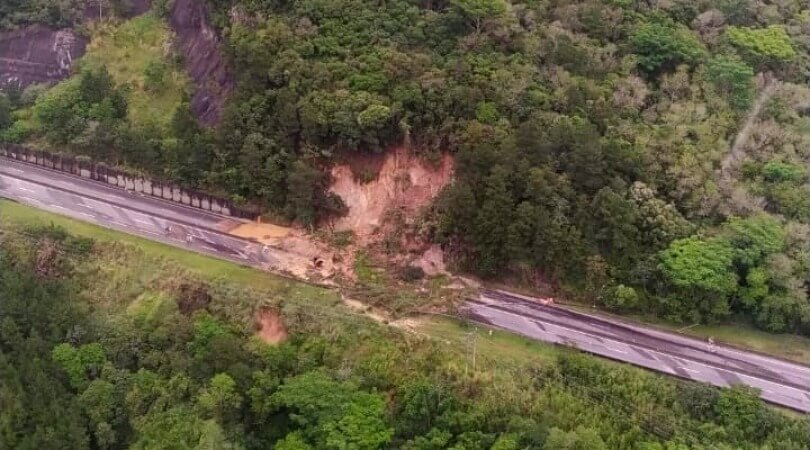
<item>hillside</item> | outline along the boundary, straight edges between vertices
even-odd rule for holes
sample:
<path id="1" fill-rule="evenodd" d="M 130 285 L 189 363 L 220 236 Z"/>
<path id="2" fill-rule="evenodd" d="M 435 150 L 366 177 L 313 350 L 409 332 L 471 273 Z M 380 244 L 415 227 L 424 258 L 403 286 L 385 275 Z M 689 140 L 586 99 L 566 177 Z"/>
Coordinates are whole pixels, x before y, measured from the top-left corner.
<path id="1" fill-rule="evenodd" d="M 301 0 L 288 2 L 218 0 L 205 3 L 182 0 L 172 5 L 156 1 L 150 18 L 177 24 L 176 9 L 182 4 L 207 46 L 196 47 L 179 31 L 165 57 L 190 71 L 192 83 L 162 127 L 144 126 L 134 118 L 152 113 L 132 98 L 112 67 L 80 70 L 74 78 L 39 97 L 10 93 L 7 109 L 18 109 L 1 122 L 3 140 L 46 145 L 140 170 L 261 207 L 270 216 L 313 230 L 360 222 L 376 236 L 371 254 L 386 255 L 398 266 L 412 262 L 396 254 L 441 247 L 448 265 L 458 271 L 540 287 L 588 304 L 682 323 L 742 321 L 768 331 L 810 334 L 809 263 L 808 143 L 810 12 L 801 2 L 748 0 L 646 2 L 630 0 L 545 1 L 466 0 L 424 1 Z M 430 195 L 416 207 L 403 204 L 403 199 L 419 197 L 407 168 L 382 173 L 377 154 L 394 155 L 403 149 L 424 169 Z M 225 55 L 224 59 L 203 58 L 209 78 L 196 76 L 188 48 L 202 48 L 200 55 Z M 221 114 L 206 115 L 208 105 L 221 103 Z M 383 211 L 366 218 L 358 209 Z"/>
<path id="2" fill-rule="evenodd" d="M 449 321 L 431 320 L 409 332 L 399 326 L 385 326 L 342 306 L 335 292 L 273 277 L 267 274 L 0 200 L 0 399 L 0 446 L 4 448 L 71 449 L 404 449 L 510 450 L 765 449 L 796 450 L 810 447 L 809 422 L 768 408 L 750 391 L 738 388 L 722 391 L 703 385 L 689 384 L 497 332 L 489 333 Z M 472 332 L 478 332 L 475 358 L 467 347 Z"/>

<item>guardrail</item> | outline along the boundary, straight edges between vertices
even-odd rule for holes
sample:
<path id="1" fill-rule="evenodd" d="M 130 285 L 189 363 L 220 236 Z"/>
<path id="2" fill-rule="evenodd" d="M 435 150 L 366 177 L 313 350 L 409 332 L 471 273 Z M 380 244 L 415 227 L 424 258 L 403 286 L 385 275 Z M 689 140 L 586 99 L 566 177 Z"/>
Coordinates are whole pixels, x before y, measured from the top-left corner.
<path id="1" fill-rule="evenodd" d="M 110 186 L 136 192 L 191 207 L 233 217 L 255 220 L 259 215 L 258 211 L 235 206 L 232 201 L 218 197 L 199 191 L 182 187 L 172 183 L 155 180 L 111 168 L 102 163 L 97 163 L 85 157 L 63 154 L 53 154 L 45 151 L 35 150 L 17 144 L 0 144 L 0 157 L 3 157 L 36 165 L 86 179 L 103 183 Z"/>

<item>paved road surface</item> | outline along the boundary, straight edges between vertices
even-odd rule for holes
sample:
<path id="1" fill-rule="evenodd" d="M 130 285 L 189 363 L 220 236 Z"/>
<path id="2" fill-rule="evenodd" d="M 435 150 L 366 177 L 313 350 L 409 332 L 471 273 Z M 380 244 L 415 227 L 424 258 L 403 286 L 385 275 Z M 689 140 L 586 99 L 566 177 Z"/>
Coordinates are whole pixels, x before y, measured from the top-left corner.
<path id="1" fill-rule="evenodd" d="M 291 259 L 290 253 L 224 233 L 222 229 L 236 224 L 239 220 L 134 193 L 100 183 L 0 157 L 0 196 L 56 213 L 177 246 L 265 269 L 279 269 L 279 262 Z"/>
<path id="2" fill-rule="evenodd" d="M 810 412 L 810 368 L 758 354 L 717 346 L 709 347 L 708 343 L 615 320 L 578 313 L 559 307 L 547 307 L 513 294 L 484 290 L 479 300 L 468 302 L 463 309 L 474 320 L 539 340 L 573 346 L 587 352 L 687 379 L 702 381 L 721 386 L 743 383 L 760 389 L 762 398 L 773 403 L 804 412 Z M 120 189 L 27 164 L 0 158 L 0 195 L 32 206 L 173 245 L 187 248 L 263 269 L 282 269 L 281 265 L 291 257 L 287 253 L 221 232 L 233 219 L 153 198 L 132 194 Z"/>
<path id="3" fill-rule="evenodd" d="M 724 387 L 736 384 L 745 384 L 759 389 L 761 397 L 767 401 L 803 412 L 810 412 L 810 368 L 779 359 L 717 345 L 676 334 L 655 330 L 609 318 L 580 313 L 558 306 L 544 306 L 528 298 L 500 291 L 483 290 L 479 300 L 471 300 L 464 305 L 463 310 L 473 320 L 524 335 L 533 339 L 575 347 L 586 352 L 691 380 L 700 381 Z"/>

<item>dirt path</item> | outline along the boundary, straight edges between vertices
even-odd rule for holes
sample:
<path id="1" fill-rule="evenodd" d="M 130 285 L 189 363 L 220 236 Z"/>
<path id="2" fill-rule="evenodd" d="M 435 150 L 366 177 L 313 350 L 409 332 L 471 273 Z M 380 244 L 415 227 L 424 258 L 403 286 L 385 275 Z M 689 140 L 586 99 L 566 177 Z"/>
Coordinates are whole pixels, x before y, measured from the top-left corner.
<path id="1" fill-rule="evenodd" d="M 731 149 L 721 163 L 721 183 L 726 184 L 731 181 L 731 174 L 745 155 L 743 148 L 749 139 L 754 125 L 760 114 L 764 106 L 771 98 L 778 88 L 780 84 L 778 80 L 771 79 L 766 77 L 765 86 L 759 95 L 743 126 L 738 133 L 733 142 Z"/>

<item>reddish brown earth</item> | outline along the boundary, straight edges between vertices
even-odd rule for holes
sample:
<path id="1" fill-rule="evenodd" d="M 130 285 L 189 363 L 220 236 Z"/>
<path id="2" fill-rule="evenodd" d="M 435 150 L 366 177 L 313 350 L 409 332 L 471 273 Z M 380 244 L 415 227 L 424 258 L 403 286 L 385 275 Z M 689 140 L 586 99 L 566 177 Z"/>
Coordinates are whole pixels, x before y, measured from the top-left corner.
<path id="1" fill-rule="evenodd" d="M 258 313 L 257 320 L 258 330 L 257 334 L 265 343 L 272 344 L 277 344 L 286 340 L 288 333 L 279 313 L 277 310 L 269 309 L 263 309 Z"/>
<path id="2" fill-rule="evenodd" d="M 338 230 L 352 230 L 362 241 L 378 232 L 388 213 L 393 210 L 399 210 L 407 217 L 413 217 L 435 197 L 452 180 L 454 165 L 451 155 L 443 155 L 440 160 L 434 163 L 426 161 L 403 148 L 395 148 L 381 155 L 370 156 L 366 162 L 352 161 L 334 166 L 331 171 L 333 181 L 330 190 L 342 198 L 348 209 L 348 214 L 337 221 L 333 226 Z M 377 176 L 369 182 L 362 182 L 362 171 L 370 171 Z"/>

